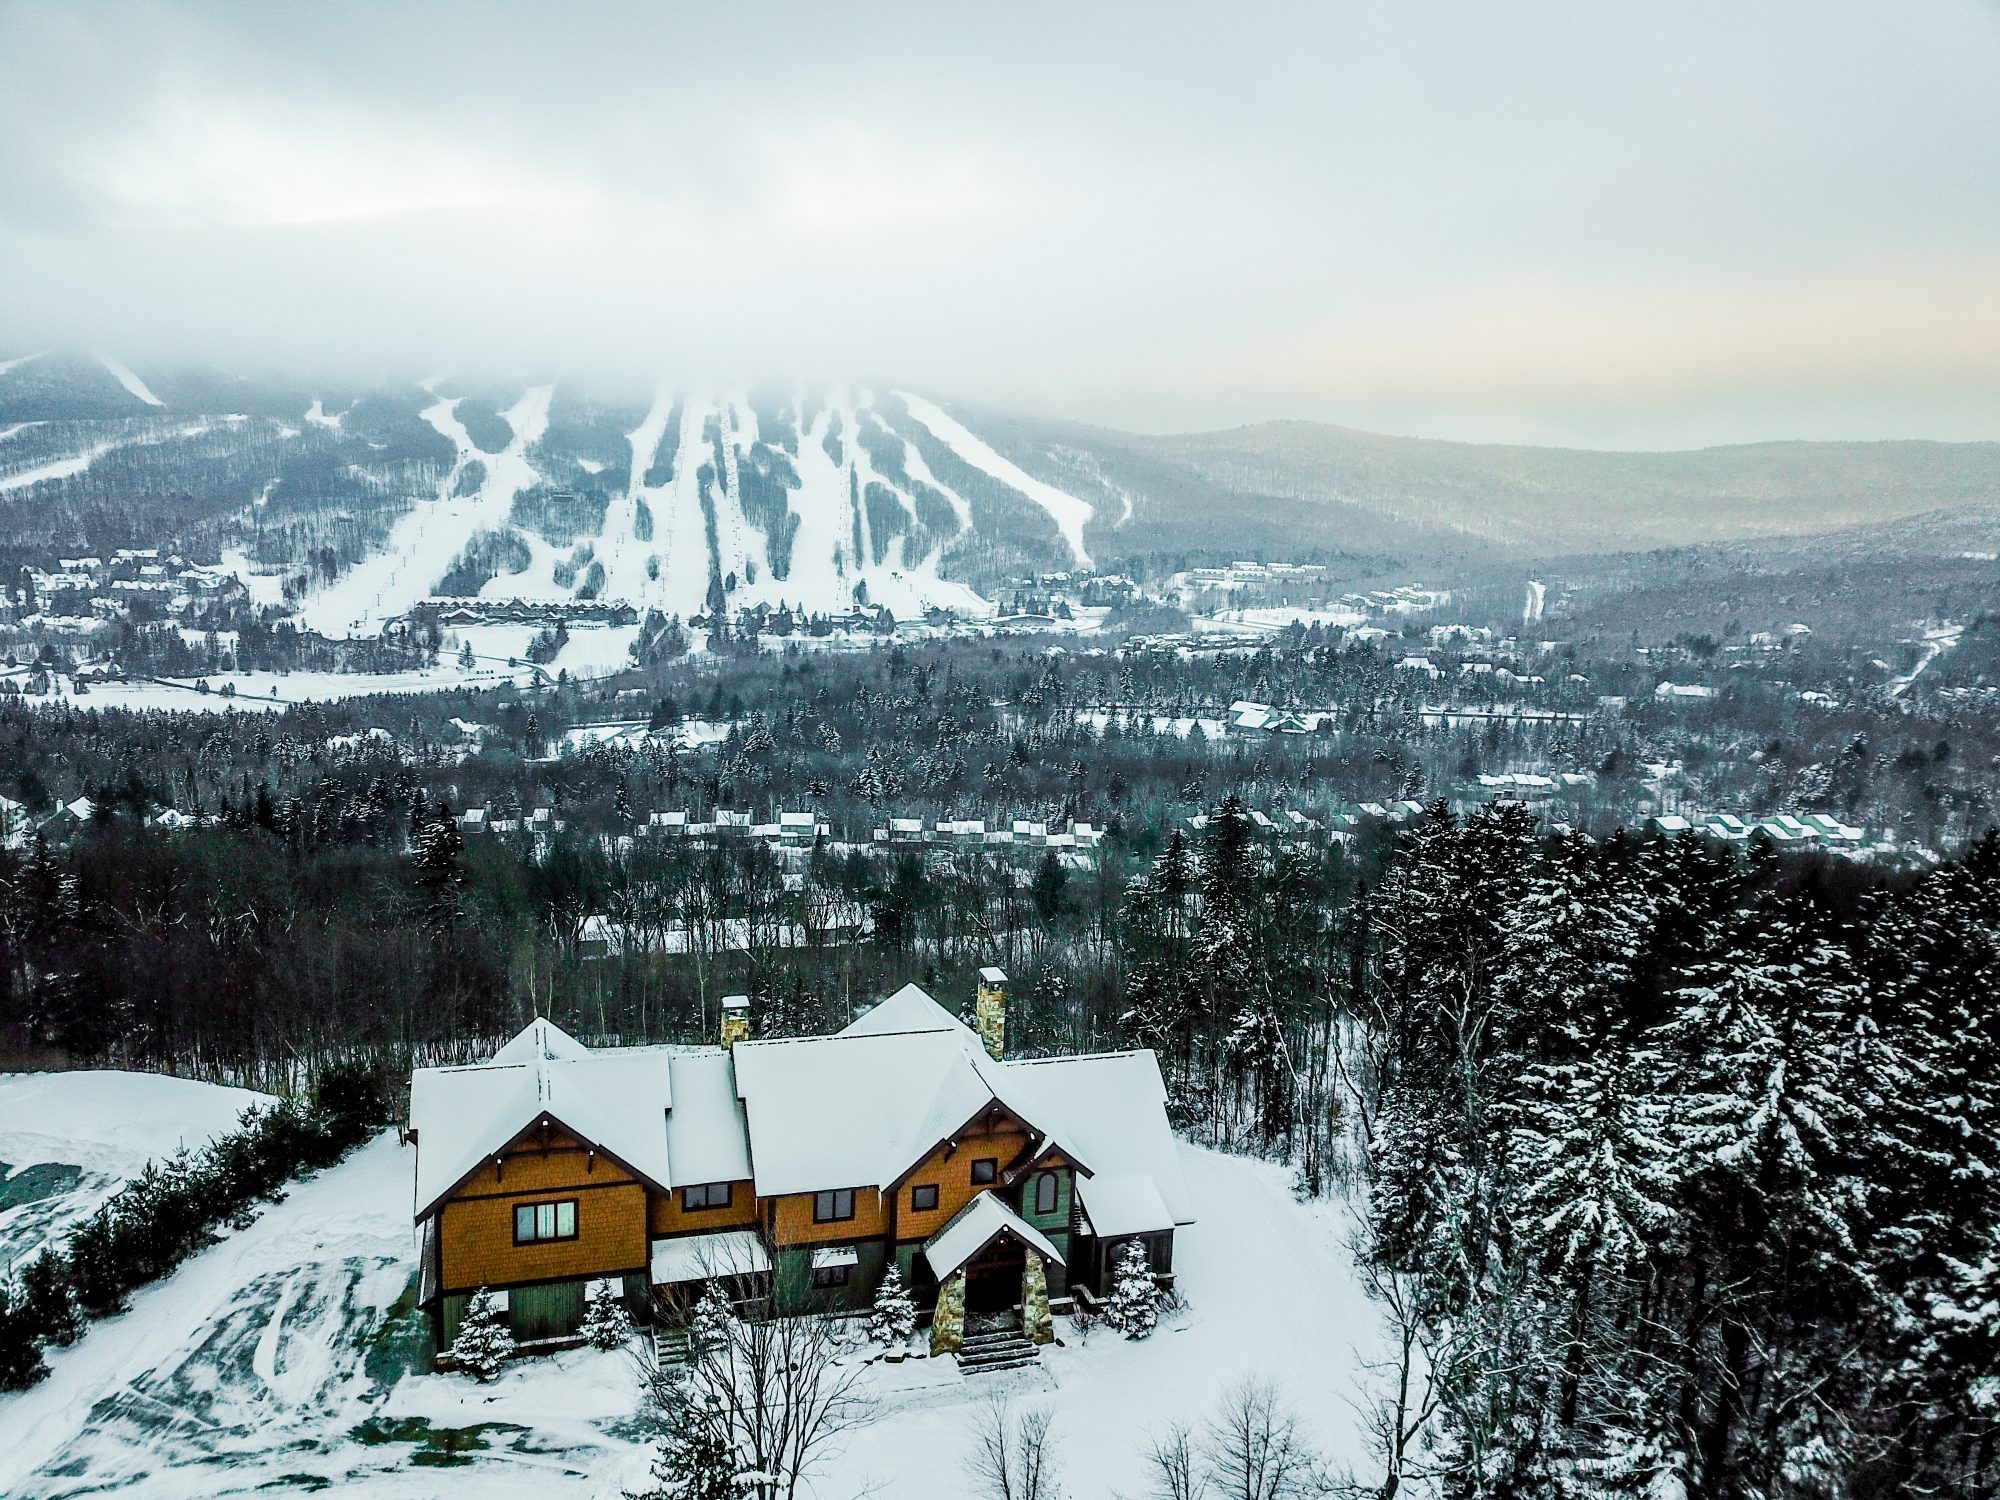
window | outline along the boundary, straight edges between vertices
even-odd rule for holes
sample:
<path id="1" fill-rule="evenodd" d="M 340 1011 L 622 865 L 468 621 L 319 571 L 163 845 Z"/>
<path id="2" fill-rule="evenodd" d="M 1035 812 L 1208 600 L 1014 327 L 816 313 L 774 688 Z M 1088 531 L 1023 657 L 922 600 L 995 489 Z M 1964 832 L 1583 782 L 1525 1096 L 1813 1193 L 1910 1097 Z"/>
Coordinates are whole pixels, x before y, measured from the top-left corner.
<path id="1" fill-rule="evenodd" d="M 1058 1204 L 1059 1186 L 1056 1174 L 1045 1172 L 1036 1177 L 1034 1196 L 1034 1212 L 1040 1215 L 1049 1215 L 1056 1212 Z"/>
<path id="2" fill-rule="evenodd" d="M 998 1158 L 982 1158 L 973 1160 L 971 1167 L 971 1182 L 975 1185 L 991 1184 L 997 1180 Z"/>
<path id="3" fill-rule="evenodd" d="M 936 1210 L 939 1202 L 939 1187 L 934 1184 L 913 1186 L 911 1193 L 911 1206 L 914 1211 Z"/>
<path id="4" fill-rule="evenodd" d="M 814 1203 L 814 1218 L 816 1222 L 827 1222 L 853 1219 L 855 1215 L 854 1200 L 854 1190 L 849 1189 L 816 1192 Z"/>
<path id="5" fill-rule="evenodd" d="M 577 1200 L 516 1205 L 514 1215 L 514 1238 L 517 1245 L 577 1238 Z"/>
<path id="6" fill-rule="evenodd" d="M 848 1284 L 851 1267 L 844 1263 L 813 1268 L 812 1280 L 814 1288 L 831 1288 L 842 1287 Z"/>
<path id="7" fill-rule="evenodd" d="M 682 1190 L 682 1207 L 684 1211 L 695 1211 L 724 1208 L 730 1206 L 732 1195 L 732 1184 L 724 1182 L 685 1186 Z"/>

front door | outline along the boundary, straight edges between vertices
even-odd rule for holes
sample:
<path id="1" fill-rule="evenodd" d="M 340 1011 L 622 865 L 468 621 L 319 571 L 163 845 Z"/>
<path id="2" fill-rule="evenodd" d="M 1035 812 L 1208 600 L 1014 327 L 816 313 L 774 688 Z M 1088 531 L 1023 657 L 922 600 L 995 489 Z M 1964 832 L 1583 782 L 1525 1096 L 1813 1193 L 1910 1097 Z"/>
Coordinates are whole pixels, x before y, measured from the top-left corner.
<path id="1" fill-rule="evenodd" d="M 1020 1302 L 1025 1255 L 1023 1245 L 1009 1237 L 1003 1237 L 978 1255 L 966 1268 L 966 1309 L 968 1313 L 992 1313 L 1012 1308 Z"/>

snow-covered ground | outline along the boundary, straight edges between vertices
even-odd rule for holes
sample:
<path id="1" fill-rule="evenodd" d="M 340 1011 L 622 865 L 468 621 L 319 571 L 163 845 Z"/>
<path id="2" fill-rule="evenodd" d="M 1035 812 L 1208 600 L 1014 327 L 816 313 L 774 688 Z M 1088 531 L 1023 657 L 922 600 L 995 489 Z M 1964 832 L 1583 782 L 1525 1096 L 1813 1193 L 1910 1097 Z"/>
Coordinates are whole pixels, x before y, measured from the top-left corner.
<path id="1" fill-rule="evenodd" d="M 90 1070 L 58 1073 L 0 1075 L 0 1221 L 0 1268 L 35 1254 L 46 1239 L 87 1216 L 107 1196 L 144 1168 L 149 1159 L 186 1147 L 193 1150 L 233 1128 L 245 1110 L 269 1099 L 252 1091 L 155 1074 Z"/>
<path id="2" fill-rule="evenodd" d="M 386 1134 L 273 1207 L 51 1358 L 51 1379 L 22 1395 L 0 1398 L 0 1493 L 23 1499 L 117 1492 L 173 1499 L 327 1486 L 364 1499 L 442 1495 L 614 1497 L 644 1479 L 649 1454 L 638 1426 L 640 1376 L 630 1356 L 583 1351 L 513 1363 L 491 1387 L 425 1371 L 421 1324 L 408 1311 L 417 1255 L 409 1220 L 411 1155 Z M 1180 1233 L 1176 1263 L 1185 1304 L 1147 1342 L 1128 1342 L 1101 1328 L 1081 1342 L 1065 1322 L 1040 1368 L 966 1380 L 951 1359 L 870 1364 L 864 1379 L 875 1408 L 816 1479 L 816 1500 L 973 1500 L 964 1465 L 977 1415 L 989 1393 L 1053 1402 L 1068 1491 L 1077 1500 L 1145 1492 L 1145 1439 L 1171 1420 L 1202 1418 L 1225 1385 L 1248 1375 L 1273 1380 L 1327 1453 L 1367 1469 L 1354 1399 L 1379 1326 L 1341 1243 L 1346 1217 L 1334 1207 L 1296 1205 L 1281 1168 L 1188 1147 L 1183 1160 L 1201 1222 Z M 447 1478 L 441 1459 L 464 1467 Z"/>

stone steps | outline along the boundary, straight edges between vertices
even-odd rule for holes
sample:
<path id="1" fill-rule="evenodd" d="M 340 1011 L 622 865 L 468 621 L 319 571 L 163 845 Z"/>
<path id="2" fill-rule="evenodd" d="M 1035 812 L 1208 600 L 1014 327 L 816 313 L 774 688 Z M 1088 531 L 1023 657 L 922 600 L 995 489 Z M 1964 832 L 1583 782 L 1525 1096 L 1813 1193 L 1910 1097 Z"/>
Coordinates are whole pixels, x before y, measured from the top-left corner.
<path id="1" fill-rule="evenodd" d="M 957 1353 L 961 1370 L 968 1375 L 989 1373 L 1021 1367 L 1039 1362 L 1039 1347 L 1030 1341 L 1018 1330 L 971 1335 L 967 1337 Z"/>

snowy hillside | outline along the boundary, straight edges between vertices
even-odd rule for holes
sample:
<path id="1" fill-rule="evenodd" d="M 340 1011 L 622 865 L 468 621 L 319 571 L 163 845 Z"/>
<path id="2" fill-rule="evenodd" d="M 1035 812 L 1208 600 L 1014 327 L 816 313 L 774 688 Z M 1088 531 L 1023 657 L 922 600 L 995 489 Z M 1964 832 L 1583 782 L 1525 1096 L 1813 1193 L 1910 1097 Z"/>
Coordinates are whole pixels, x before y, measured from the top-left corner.
<path id="1" fill-rule="evenodd" d="M 186 1148 L 192 1151 L 233 1128 L 247 1108 L 270 1101 L 261 1093 L 161 1075 L 108 1071 L 79 1071 L 46 1074 L 0 1075 L 0 1266 L 21 1262 L 84 1217 L 153 1159 Z"/>
<path id="2" fill-rule="evenodd" d="M 293 604 L 300 624 L 327 636 L 372 636 L 425 600 L 622 605 L 686 618 L 721 603 L 830 615 L 881 605 L 905 620 L 936 607 L 975 617 L 989 613 L 984 591 L 1009 576 L 1085 565 L 1091 504 L 1027 473 L 932 401 L 883 390 L 769 393 L 659 390 L 643 401 L 607 400 L 569 379 L 487 389 L 439 380 L 362 392 L 276 388 L 220 378 L 146 381 L 112 358 L 36 355 L 0 364 L 0 500 L 36 508 L 5 531 L 56 535 L 59 551 L 81 556 L 132 543 L 218 552 L 260 602 Z M 125 508 L 132 524 L 113 539 L 97 534 L 107 504 Z"/>
<path id="3" fill-rule="evenodd" d="M 408 1313 L 417 1252 L 409 1220 L 411 1155 L 387 1135 L 315 1178 L 160 1284 L 136 1294 L 130 1312 L 93 1327 L 74 1348 L 50 1351 L 51 1379 L 24 1394 L 0 1398 L 0 1492 L 23 1499 L 126 1491 L 169 1499 L 332 1485 L 354 1496 L 546 1496 L 553 1479 L 577 1495 L 613 1497 L 643 1481 L 648 1453 L 632 1420 L 640 1399 L 636 1367 L 626 1355 L 586 1352 L 515 1362 L 491 1388 L 426 1371 L 421 1324 Z M 1039 1371 L 966 1379 L 949 1358 L 869 1367 L 870 1421 L 850 1435 L 814 1492 L 825 1500 L 872 1492 L 890 1500 L 972 1500 L 963 1466 L 978 1405 L 994 1390 L 1014 1400 L 1056 1394 L 1066 1478 L 1075 1497 L 1143 1493 L 1146 1436 L 1174 1418 L 1203 1418 L 1224 1386 L 1246 1374 L 1272 1379 L 1331 1457 L 1367 1468 L 1361 1424 L 1350 1402 L 1377 1337 L 1375 1313 L 1353 1278 L 1335 1211 L 1295 1205 L 1278 1168 L 1188 1148 L 1183 1160 L 1201 1221 L 1182 1233 L 1177 1260 L 1186 1306 L 1143 1343 L 1097 1329 L 1081 1344 L 1065 1322 Z M 152 1080 L 125 1075 L 136 1110 L 148 1109 Z M 467 1471 L 441 1487 L 438 1462 L 463 1463 Z M 95 1149 L 88 1125 L 68 1154 Z"/>

